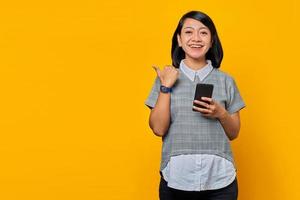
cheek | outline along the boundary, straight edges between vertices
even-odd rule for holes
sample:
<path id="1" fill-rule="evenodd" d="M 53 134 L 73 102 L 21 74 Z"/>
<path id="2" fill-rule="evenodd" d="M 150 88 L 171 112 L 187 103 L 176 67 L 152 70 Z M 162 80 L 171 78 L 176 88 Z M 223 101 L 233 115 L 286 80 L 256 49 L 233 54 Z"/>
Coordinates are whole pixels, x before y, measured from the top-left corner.
<path id="1" fill-rule="evenodd" d="M 189 41 L 191 37 L 189 36 L 188 36 L 185 35 L 181 37 L 181 41 L 183 44 L 188 42 Z"/>
<path id="2" fill-rule="evenodd" d="M 207 41 L 206 42 L 211 44 L 212 43 L 212 39 L 211 36 L 206 36 L 202 38 L 204 39 L 203 40 Z"/>
<path id="3" fill-rule="evenodd" d="M 210 37 L 209 36 L 208 41 L 210 44 L 211 47 L 213 43 L 213 41 L 211 37 Z"/>

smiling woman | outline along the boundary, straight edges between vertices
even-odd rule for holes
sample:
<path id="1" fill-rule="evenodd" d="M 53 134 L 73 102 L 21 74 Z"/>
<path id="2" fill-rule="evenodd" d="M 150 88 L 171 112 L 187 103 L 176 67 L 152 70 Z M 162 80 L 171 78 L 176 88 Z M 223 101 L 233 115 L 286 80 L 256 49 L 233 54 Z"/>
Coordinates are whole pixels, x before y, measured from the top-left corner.
<path id="1" fill-rule="evenodd" d="M 199 66 L 199 64 L 195 65 L 193 63 L 189 63 L 189 61 L 194 60 L 198 60 L 202 58 L 205 58 L 205 55 L 211 47 L 212 46 L 211 35 L 210 30 L 204 25 L 201 22 L 191 18 L 187 18 L 184 23 L 184 25 L 182 29 L 180 34 L 177 35 L 178 43 L 179 43 L 179 47 L 181 47 L 185 53 L 187 64 L 188 65 L 194 70 L 198 70 Z M 205 60 L 202 61 L 205 62 Z"/>
<path id="2" fill-rule="evenodd" d="M 216 199 L 229 200 L 237 199 L 238 189 L 236 174 L 236 169 L 229 141 L 234 139 L 238 136 L 240 125 L 239 110 L 245 106 L 234 80 L 231 76 L 219 70 L 223 55 L 222 47 L 212 20 L 204 13 L 197 11 L 193 11 L 186 14 L 181 18 L 173 36 L 171 53 L 173 66 L 167 66 L 162 70 L 155 68 L 157 75 L 156 79 L 146 103 L 151 109 L 149 124 L 155 135 L 161 136 L 163 140 L 162 155 L 160 170 L 161 178 L 159 190 L 160 200 L 187 199 L 195 199 L 212 200 Z M 213 85 L 214 89 L 212 97 L 193 101 L 196 85 L 205 83 Z"/>
<path id="3" fill-rule="evenodd" d="M 172 39 L 172 48 L 171 53 L 172 55 L 173 65 L 178 68 L 182 59 L 186 58 L 186 56 L 191 57 L 189 49 L 192 49 L 192 45 L 199 45 L 194 47 L 198 47 L 202 48 L 205 47 L 202 53 L 194 55 L 196 60 L 201 58 L 205 58 L 212 61 L 212 65 L 217 68 L 220 66 L 223 56 L 223 50 L 216 29 L 212 20 L 206 14 L 202 13 L 196 16 L 197 12 L 190 12 L 183 16 L 179 22 Z M 191 15 L 195 15 L 194 17 Z"/>

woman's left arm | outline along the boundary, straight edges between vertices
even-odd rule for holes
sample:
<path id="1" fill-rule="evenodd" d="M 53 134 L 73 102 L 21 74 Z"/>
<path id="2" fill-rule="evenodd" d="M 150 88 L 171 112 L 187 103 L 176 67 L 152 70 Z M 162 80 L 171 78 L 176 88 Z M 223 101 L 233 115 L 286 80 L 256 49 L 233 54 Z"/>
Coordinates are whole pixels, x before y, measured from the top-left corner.
<path id="1" fill-rule="evenodd" d="M 233 140 L 237 138 L 239 133 L 240 127 L 240 121 L 239 112 L 236 112 L 232 114 L 229 114 L 225 109 L 225 113 L 222 116 L 218 118 L 221 124 L 224 129 L 226 134 L 230 140 Z"/>
<path id="2" fill-rule="evenodd" d="M 213 118 L 215 118 L 219 120 L 229 140 L 234 140 L 238 136 L 240 128 L 240 120 L 239 113 L 238 111 L 232 114 L 228 113 L 228 111 L 222 106 L 217 102 L 212 99 L 213 98 L 202 97 L 202 101 L 195 100 L 194 103 L 195 103 L 204 107 L 205 108 L 201 108 L 194 106 L 194 109 L 200 112 L 203 116 Z"/>

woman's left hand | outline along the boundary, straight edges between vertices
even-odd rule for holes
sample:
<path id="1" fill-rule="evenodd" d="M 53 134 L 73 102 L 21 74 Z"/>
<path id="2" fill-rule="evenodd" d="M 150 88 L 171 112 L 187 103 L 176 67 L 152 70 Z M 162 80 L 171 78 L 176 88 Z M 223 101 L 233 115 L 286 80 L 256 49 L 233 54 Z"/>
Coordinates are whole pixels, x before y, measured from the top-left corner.
<path id="1" fill-rule="evenodd" d="M 202 113 L 203 116 L 211 118 L 216 118 L 220 119 L 221 118 L 225 115 L 227 114 L 227 113 L 226 109 L 217 102 L 211 98 L 205 97 L 203 97 L 200 99 L 204 101 L 202 101 L 194 100 L 194 103 L 198 105 L 202 106 L 205 108 L 196 107 L 198 106 L 193 106 L 193 109 L 201 113 Z"/>

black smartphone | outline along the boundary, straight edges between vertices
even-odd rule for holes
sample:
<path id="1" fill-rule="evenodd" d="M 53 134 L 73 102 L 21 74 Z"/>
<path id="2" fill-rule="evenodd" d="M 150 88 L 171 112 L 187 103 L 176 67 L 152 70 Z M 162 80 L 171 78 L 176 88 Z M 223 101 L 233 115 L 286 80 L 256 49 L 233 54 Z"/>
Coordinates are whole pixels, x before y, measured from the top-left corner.
<path id="1" fill-rule="evenodd" d="M 196 86 L 195 95 L 194 100 L 205 101 L 200 98 L 202 97 L 207 97 L 211 98 L 212 97 L 213 89 L 214 86 L 211 84 L 206 84 L 198 83 Z M 201 108 L 205 108 L 203 106 L 193 103 L 193 105 Z M 193 111 L 195 111 L 194 108 Z"/>

